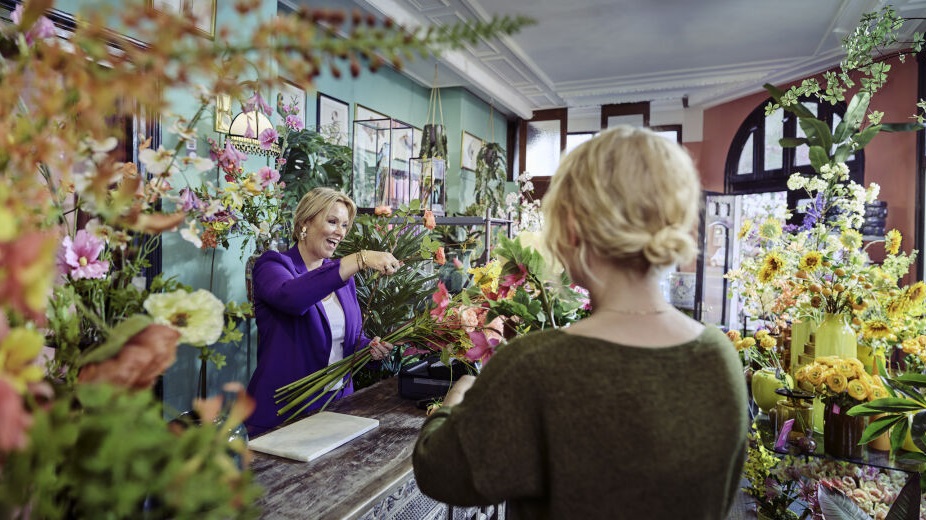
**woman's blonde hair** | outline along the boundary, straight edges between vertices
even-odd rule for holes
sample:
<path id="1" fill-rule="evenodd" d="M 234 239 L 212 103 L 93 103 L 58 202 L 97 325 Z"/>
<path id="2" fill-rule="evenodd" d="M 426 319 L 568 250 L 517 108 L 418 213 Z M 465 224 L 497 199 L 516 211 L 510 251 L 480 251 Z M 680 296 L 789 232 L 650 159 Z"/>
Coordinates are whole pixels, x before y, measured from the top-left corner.
<path id="1" fill-rule="evenodd" d="M 355 203 L 344 193 L 334 189 L 325 187 L 318 187 L 309 191 L 303 196 L 298 204 L 293 216 L 293 222 L 292 239 L 294 243 L 298 243 L 303 222 L 310 221 L 322 213 L 327 214 L 333 205 L 339 202 L 346 204 L 349 216 L 348 229 L 352 226 L 357 211 Z"/>
<path id="2" fill-rule="evenodd" d="M 646 272 L 654 266 L 664 267 L 690 260 L 697 251 L 692 229 L 698 218 L 701 196 L 700 180 L 692 159 L 683 147 L 646 129 L 620 126 L 607 130 L 581 145 L 564 158 L 552 179 L 550 189 L 542 201 L 546 245 L 564 263 L 575 254 L 579 269 L 590 275 L 588 260 L 591 252 L 618 265 Z M 570 228 L 576 240 L 570 241 Z"/>

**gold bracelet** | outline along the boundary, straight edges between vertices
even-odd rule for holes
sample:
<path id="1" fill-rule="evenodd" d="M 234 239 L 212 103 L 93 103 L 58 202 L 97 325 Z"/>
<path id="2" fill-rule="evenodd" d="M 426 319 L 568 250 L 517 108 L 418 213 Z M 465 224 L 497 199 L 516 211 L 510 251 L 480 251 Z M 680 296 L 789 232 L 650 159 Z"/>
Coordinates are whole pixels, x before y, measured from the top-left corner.
<path id="1" fill-rule="evenodd" d="M 364 250 L 359 250 L 358 253 L 358 266 L 360 270 L 363 270 L 367 268 L 367 263 L 364 257 Z"/>

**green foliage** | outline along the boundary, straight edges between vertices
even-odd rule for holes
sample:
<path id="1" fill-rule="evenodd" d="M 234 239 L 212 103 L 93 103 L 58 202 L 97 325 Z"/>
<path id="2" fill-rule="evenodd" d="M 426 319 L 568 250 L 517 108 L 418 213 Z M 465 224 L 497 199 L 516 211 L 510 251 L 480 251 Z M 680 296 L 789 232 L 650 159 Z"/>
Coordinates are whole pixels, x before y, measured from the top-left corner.
<path id="1" fill-rule="evenodd" d="M 504 208 L 504 192 L 506 176 L 505 159 L 501 146 L 497 143 L 488 143 L 481 148 L 477 156 L 475 193 L 476 197 L 476 203 L 466 210 L 468 214 L 485 216 L 487 212 L 494 215 Z"/>
<path id="2" fill-rule="evenodd" d="M 863 437 L 870 439 L 889 431 L 891 442 L 891 452 L 897 454 L 902 447 L 909 432 L 912 441 L 921 450 L 926 451 L 926 374 L 909 373 L 891 377 L 885 375 L 882 368 L 881 377 L 891 396 L 871 401 L 851 408 L 847 414 L 854 416 L 869 416 L 880 415 L 879 419 L 871 421 L 864 431 Z M 906 458 L 914 458 L 926 461 L 926 457 L 919 457 L 923 454 L 907 454 Z"/>
<path id="3" fill-rule="evenodd" d="M 74 518 L 140 518 L 144 503 L 151 518 L 255 518 L 258 511 L 248 505 L 262 492 L 251 480 L 251 473 L 239 473 L 232 456 L 247 448 L 229 444 L 226 424 L 207 424 L 175 434 L 169 431 L 160 407 L 150 392 L 129 392 L 107 385 L 80 385 L 69 399 L 59 398 L 48 409 L 37 408 L 33 416 L 35 422 L 30 432 L 30 446 L 24 451 L 11 453 L 5 462 L 0 490 L 0 510 L 20 504 L 31 504 L 33 518 L 53 519 Z"/>
<path id="4" fill-rule="evenodd" d="M 341 190 L 349 182 L 352 166 L 351 147 L 329 143 L 323 135 L 311 130 L 290 131 L 284 144 L 283 158 L 285 162 L 280 169 L 281 181 L 286 183 L 283 197 L 285 206 L 292 212 L 303 195 L 315 187 L 330 187 Z"/>
<path id="5" fill-rule="evenodd" d="M 429 158 L 433 158 L 442 159 L 447 157 L 447 138 L 444 126 L 440 124 L 426 124 L 423 129 L 422 140 L 420 147 L 419 155 L 422 159 Z"/>
<path id="6" fill-rule="evenodd" d="M 433 271 L 431 257 L 441 244 L 430 237 L 430 233 L 416 216 L 421 211 L 420 202 L 416 200 L 409 205 L 398 209 L 391 217 L 362 214 L 357 217 L 350 232 L 341 242 L 338 252 L 343 256 L 362 250 L 389 251 L 403 263 L 398 272 L 390 277 L 373 271 L 364 271 L 355 275 L 358 296 L 364 320 L 364 331 L 370 337 L 378 336 L 384 337 L 426 307 L 436 284 L 436 275 Z"/>

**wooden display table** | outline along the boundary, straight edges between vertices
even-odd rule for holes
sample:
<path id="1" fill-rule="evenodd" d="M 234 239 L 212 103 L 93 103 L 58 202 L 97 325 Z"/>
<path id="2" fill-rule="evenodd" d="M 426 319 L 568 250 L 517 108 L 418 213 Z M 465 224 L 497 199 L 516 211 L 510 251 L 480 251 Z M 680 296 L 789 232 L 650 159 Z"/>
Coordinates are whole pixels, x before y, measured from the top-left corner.
<path id="1" fill-rule="evenodd" d="M 251 465 L 256 481 L 265 488 L 265 493 L 257 502 L 263 518 L 286 519 L 402 519 L 473 518 L 485 513 L 488 518 L 500 518 L 497 508 L 480 509 L 451 508 L 423 495 L 415 484 L 411 459 L 414 444 L 425 418 L 425 412 L 417 408 L 414 401 L 399 398 L 397 378 L 390 378 L 331 404 L 327 409 L 336 412 L 378 419 L 379 427 L 309 463 L 305 463 L 256 452 Z"/>

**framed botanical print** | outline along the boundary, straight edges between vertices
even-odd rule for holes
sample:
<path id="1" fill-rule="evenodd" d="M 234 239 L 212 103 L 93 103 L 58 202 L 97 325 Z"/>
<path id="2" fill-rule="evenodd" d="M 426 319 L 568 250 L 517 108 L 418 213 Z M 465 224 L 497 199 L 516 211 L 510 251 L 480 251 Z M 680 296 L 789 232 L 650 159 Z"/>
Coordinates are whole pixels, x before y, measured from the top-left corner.
<path id="1" fill-rule="evenodd" d="M 295 115 L 302 123 L 304 128 L 306 121 L 306 92 L 300 87 L 289 80 L 283 79 L 280 85 L 280 90 L 277 94 L 276 103 L 276 111 L 282 116 L 284 113 L 284 107 L 289 107 L 291 114 L 294 109 Z"/>
<path id="2" fill-rule="evenodd" d="M 464 169 L 475 171 L 477 163 L 477 157 L 483 143 L 481 139 L 465 131 L 462 133 L 461 167 Z"/>
<path id="3" fill-rule="evenodd" d="M 380 112 L 375 111 L 364 106 L 356 102 L 355 107 L 355 120 L 363 121 L 365 120 L 388 119 L 388 116 Z"/>
<path id="4" fill-rule="evenodd" d="M 349 104 L 338 99 L 319 92 L 317 96 L 317 112 L 316 127 L 318 132 L 325 137 L 327 141 L 333 144 L 344 145 L 349 145 L 348 137 L 349 121 Z"/>

